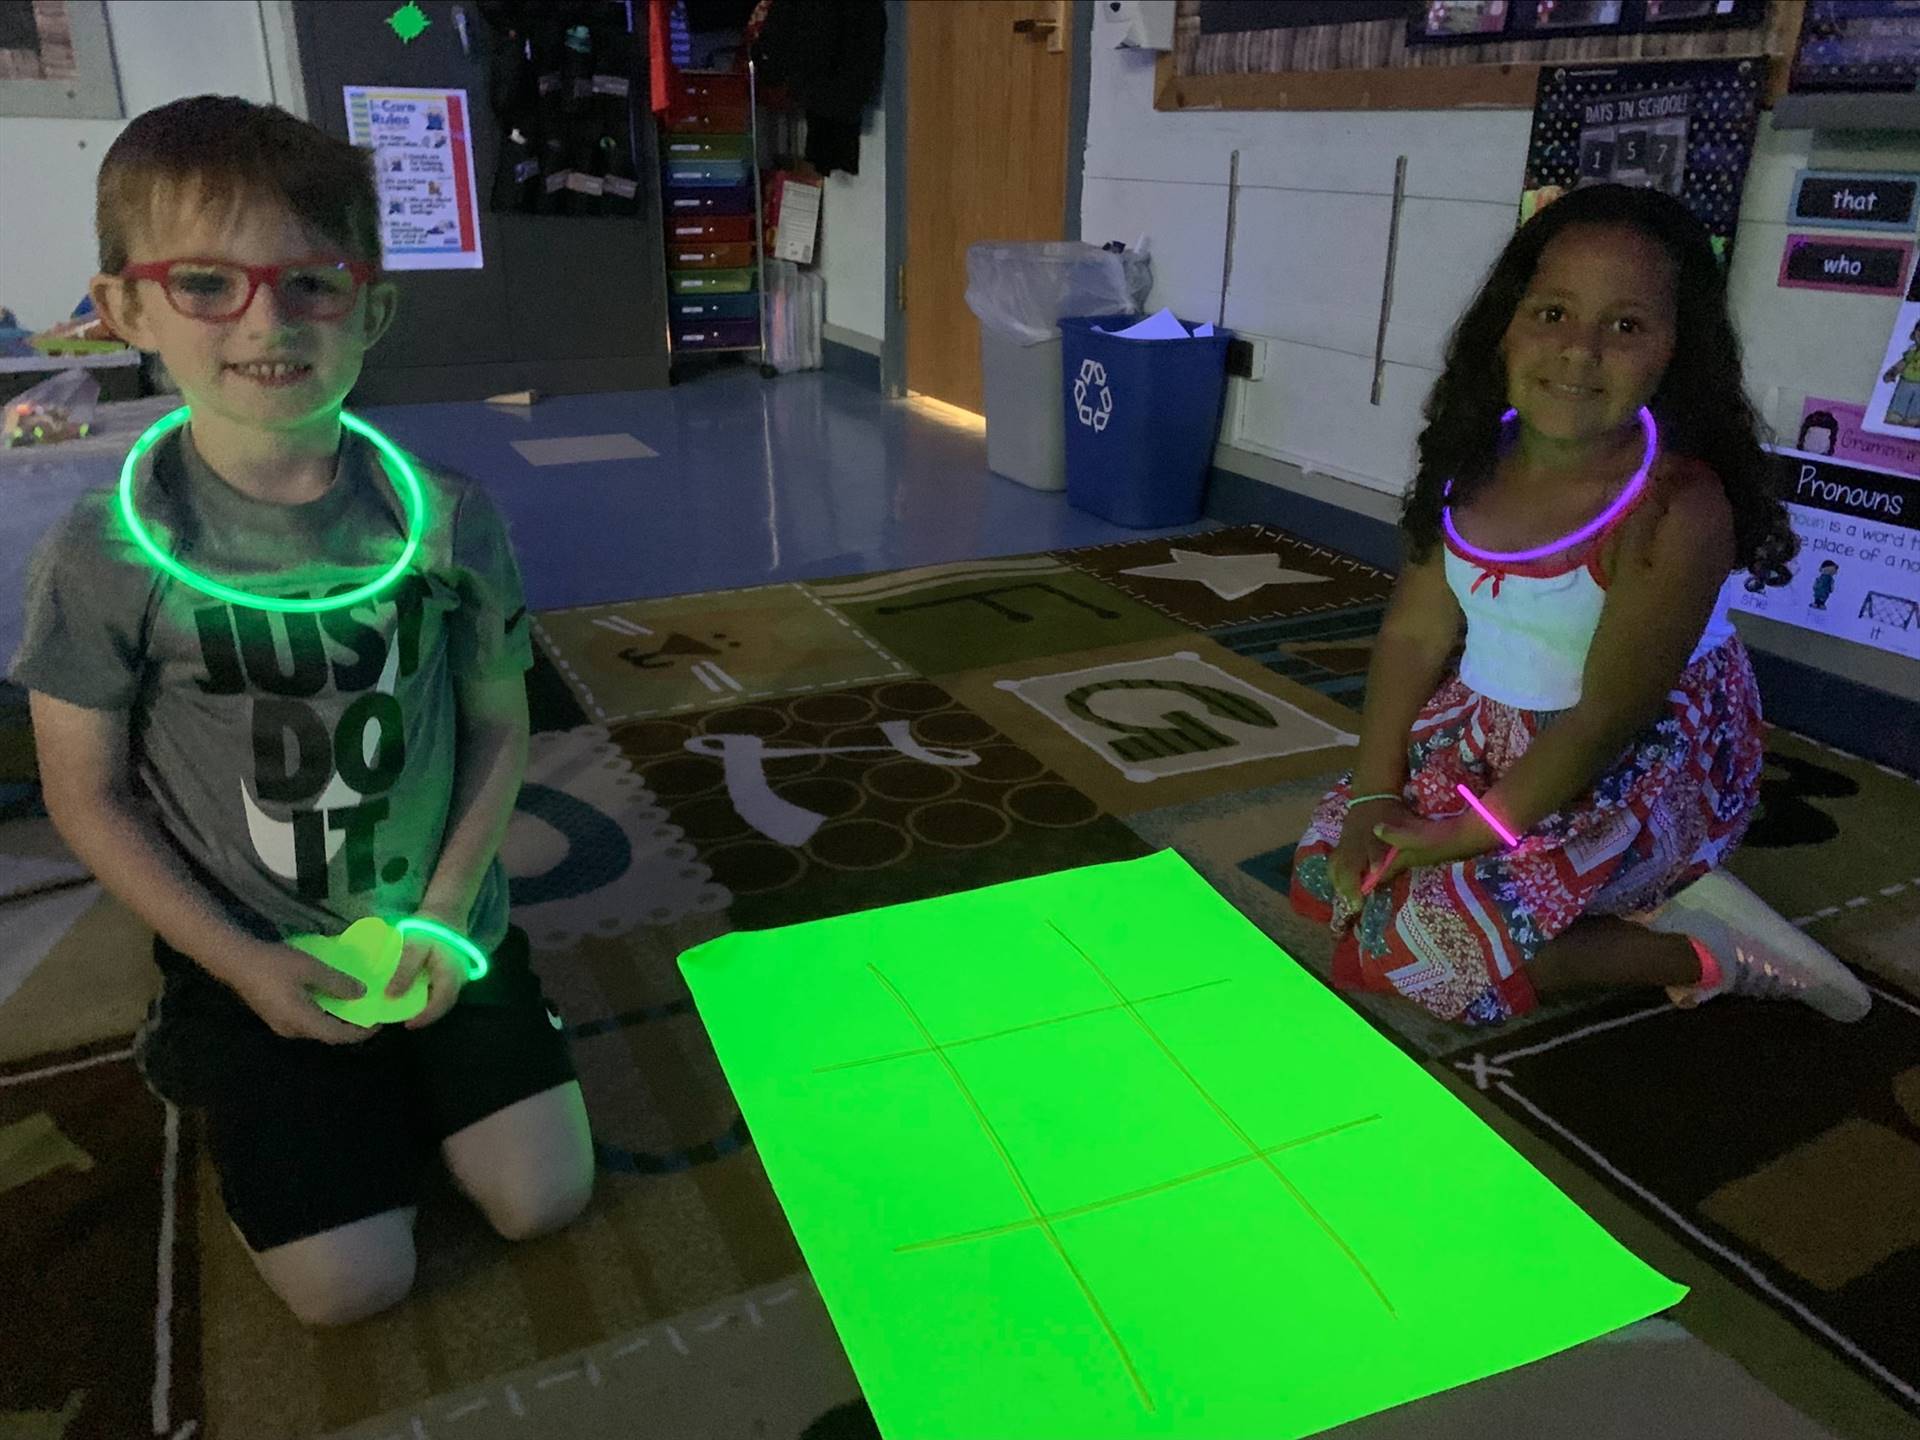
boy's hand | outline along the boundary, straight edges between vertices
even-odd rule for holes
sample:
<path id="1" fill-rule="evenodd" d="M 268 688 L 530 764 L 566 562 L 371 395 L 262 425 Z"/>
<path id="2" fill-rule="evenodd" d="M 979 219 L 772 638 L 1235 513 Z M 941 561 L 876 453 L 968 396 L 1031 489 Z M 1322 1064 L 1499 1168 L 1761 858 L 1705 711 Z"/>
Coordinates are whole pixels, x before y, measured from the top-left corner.
<path id="1" fill-rule="evenodd" d="M 1341 841 L 1329 858 L 1329 875 L 1335 890 L 1349 912 L 1358 912 L 1362 903 L 1360 888 L 1364 879 L 1385 857 L 1390 845 L 1374 836 L 1374 827 L 1383 823 L 1398 826 L 1415 820 L 1412 812 L 1398 800 L 1381 799 L 1350 808 L 1343 828 Z"/>
<path id="2" fill-rule="evenodd" d="M 424 968 L 428 977 L 429 995 L 427 1006 L 418 1015 L 405 1022 L 406 1029 L 420 1029 L 440 1019 L 452 1008 L 467 977 L 464 958 L 426 939 L 407 942 L 393 977 L 385 991 L 389 997 L 396 998 L 405 993 Z M 444 917 L 429 915 L 427 917 L 452 926 Z"/>
<path id="3" fill-rule="evenodd" d="M 307 1039 L 329 1044 L 357 1044 L 371 1037 L 378 1028 L 352 1025 L 325 1012 L 313 1001 L 315 991 L 344 1000 L 358 999 L 366 990 L 359 981 L 290 946 L 260 943 L 225 961 L 215 973 L 222 977 L 275 1034 L 287 1039 Z"/>

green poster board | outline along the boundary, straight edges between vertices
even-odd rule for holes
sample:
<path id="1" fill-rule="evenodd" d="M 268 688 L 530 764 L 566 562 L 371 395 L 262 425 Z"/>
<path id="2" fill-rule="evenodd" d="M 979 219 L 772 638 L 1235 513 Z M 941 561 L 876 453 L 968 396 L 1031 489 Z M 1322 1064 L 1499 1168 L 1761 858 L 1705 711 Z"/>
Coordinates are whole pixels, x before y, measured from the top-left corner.
<path id="1" fill-rule="evenodd" d="M 1544 1357 L 1664 1309 L 1685 1293 L 1630 1255 L 1438 1084 L 1276 947 L 1173 852 L 767 932 L 729 935 L 688 952 L 680 961 L 775 1187 L 882 1430 L 891 1440 L 972 1437 L 1296 1437 Z"/>

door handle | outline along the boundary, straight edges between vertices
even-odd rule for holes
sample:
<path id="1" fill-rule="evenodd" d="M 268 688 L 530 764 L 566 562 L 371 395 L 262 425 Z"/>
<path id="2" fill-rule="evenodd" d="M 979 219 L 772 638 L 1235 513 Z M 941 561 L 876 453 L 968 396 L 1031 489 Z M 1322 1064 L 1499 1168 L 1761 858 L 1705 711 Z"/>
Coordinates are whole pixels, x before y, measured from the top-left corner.
<path id="1" fill-rule="evenodd" d="M 1049 53 L 1062 53 L 1065 48 L 1065 0 L 1054 0 L 1047 8 L 1052 13 L 1050 18 L 1023 18 L 1013 22 L 1013 33 L 1028 36 L 1045 35 Z"/>

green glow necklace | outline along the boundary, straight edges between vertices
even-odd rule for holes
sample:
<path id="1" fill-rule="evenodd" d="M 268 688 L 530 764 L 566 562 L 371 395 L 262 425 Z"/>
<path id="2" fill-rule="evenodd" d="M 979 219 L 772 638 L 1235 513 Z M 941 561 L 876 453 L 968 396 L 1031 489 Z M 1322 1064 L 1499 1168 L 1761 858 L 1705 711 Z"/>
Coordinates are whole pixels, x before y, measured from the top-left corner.
<path id="1" fill-rule="evenodd" d="M 366 422 L 343 412 L 339 418 L 344 429 L 367 440 L 375 448 L 407 511 L 407 536 L 401 553 L 384 572 L 371 581 L 338 594 L 314 598 L 262 598 L 198 573 L 162 547 L 138 515 L 134 499 L 134 479 L 139 462 L 170 432 L 188 423 L 189 407 L 183 406 L 156 421 L 134 441 L 122 466 L 117 499 L 124 523 L 137 546 L 158 569 L 203 594 L 246 608 L 277 613 L 316 613 L 346 609 L 365 603 L 388 589 L 405 574 L 418 551 L 427 523 L 426 493 L 417 469 L 392 442 Z"/>

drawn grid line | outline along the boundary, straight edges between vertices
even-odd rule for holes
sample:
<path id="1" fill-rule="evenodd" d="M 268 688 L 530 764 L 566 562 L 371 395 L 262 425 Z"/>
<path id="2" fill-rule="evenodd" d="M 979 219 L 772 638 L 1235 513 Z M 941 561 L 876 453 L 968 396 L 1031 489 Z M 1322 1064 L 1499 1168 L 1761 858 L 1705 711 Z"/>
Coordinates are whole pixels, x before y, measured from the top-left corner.
<path id="1" fill-rule="evenodd" d="M 944 1068 L 977 1121 L 1006 1170 L 1028 1212 L 1069 1273 L 1121 1361 L 1142 1404 L 1151 1412 L 1156 1407 L 1130 1354 L 1106 1312 L 1031 1193 L 1024 1176 L 960 1072 L 908 1000 L 878 967 L 869 962 L 868 968 L 878 982 L 896 1002 Z"/>
<path id="2" fill-rule="evenodd" d="M 1098 963 L 1051 919 L 1048 925 L 1076 952 L 1154 1044 L 1227 1128 L 1267 1169 L 1361 1275 L 1388 1313 L 1396 1318 L 1398 1313 L 1369 1268 L 1283 1171 L 1271 1154 L 1266 1154 L 1191 1071 L 1186 1064 L 1140 1012 L 1135 1003 L 1118 988 Z"/>
<path id="3" fill-rule="evenodd" d="M 1275 1162 L 1274 1154 L 1382 1119 L 1376 1114 L 1361 1117 L 1269 1147 L 1258 1146 L 1211 1094 L 1138 1010 L 1136 1004 L 1225 983 L 1220 979 L 1137 1000 L 1123 994 L 1090 955 L 1049 920 L 1049 925 L 1085 962 L 1116 1000 L 1113 1004 L 945 1044 L 936 1039 L 906 997 L 883 971 L 869 961 L 867 968 L 896 1003 L 925 1042 L 923 1048 L 816 1068 L 816 1074 L 918 1055 L 934 1055 L 956 1087 L 1007 1172 L 1028 1212 L 1028 1220 L 897 1247 L 896 1254 L 922 1250 L 1036 1228 L 1040 1231 L 1067 1270 L 1122 1363 L 1143 1405 L 1151 1412 L 1156 1408 L 1128 1349 L 1054 1228 L 1055 1222 L 1123 1204 L 1250 1163 L 1262 1163 L 1352 1265 L 1392 1317 L 1398 1314 L 1369 1268 Z M 1246 1147 L 1247 1155 L 1206 1169 L 1054 1213 L 1042 1211 L 1011 1154 L 947 1051 L 952 1047 L 1119 1009 L 1124 1009 L 1227 1128 Z"/>

